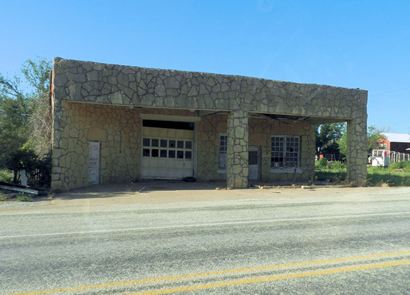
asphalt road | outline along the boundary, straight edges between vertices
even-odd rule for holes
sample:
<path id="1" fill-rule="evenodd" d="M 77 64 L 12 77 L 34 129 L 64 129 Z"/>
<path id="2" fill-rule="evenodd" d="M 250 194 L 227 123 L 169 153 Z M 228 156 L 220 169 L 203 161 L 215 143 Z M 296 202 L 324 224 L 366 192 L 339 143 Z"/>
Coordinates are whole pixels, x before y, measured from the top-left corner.
<path id="1" fill-rule="evenodd" d="M 410 294 L 410 188 L 381 188 L 377 190 L 349 190 L 337 189 L 328 194 L 324 191 L 300 191 L 298 197 L 287 196 L 286 191 L 266 191 L 263 198 L 249 190 L 249 198 L 232 199 L 208 202 L 184 202 L 161 204 L 127 204 L 108 207 L 93 207 L 89 202 L 64 210 L 64 202 L 59 203 L 60 209 L 34 204 L 23 210 L 12 210 L 6 205 L 0 206 L 0 294 L 171 294 L 181 292 L 202 294 Z"/>

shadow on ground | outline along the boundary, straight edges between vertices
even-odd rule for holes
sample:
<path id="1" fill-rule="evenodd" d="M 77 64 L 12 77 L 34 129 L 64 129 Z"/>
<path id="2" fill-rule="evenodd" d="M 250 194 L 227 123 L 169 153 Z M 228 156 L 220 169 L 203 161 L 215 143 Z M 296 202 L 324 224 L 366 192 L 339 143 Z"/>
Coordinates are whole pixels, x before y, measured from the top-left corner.
<path id="1" fill-rule="evenodd" d="M 62 199 L 95 198 L 106 198 L 116 196 L 128 195 L 131 193 L 146 193 L 156 191 L 169 191 L 192 190 L 217 190 L 226 188 L 225 182 L 189 182 L 177 181 L 155 180 L 148 181 L 122 184 L 117 184 L 97 185 L 76 189 L 54 195 L 56 199 Z"/>

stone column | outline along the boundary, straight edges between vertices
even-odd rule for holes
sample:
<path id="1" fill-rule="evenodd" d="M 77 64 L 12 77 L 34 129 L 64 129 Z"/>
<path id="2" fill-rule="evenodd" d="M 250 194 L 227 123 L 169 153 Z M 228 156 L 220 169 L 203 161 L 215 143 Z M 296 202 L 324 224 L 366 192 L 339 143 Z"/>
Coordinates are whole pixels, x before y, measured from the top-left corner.
<path id="1" fill-rule="evenodd" d="M 62 124 L 63 116 L 62 103 L 61 99 L 58 94 L 62 95 L 61 94 L 61 89 L 63 85 L 64 81 L 62 81 L 60 77 L 56 75 L 56 68 L 58 63 L 60 59 L 56 58 L 54 61 L 54 68 L 52 72 L 51 81 L 51 101 L 52 123 L 51 145 L 52 153 L 51 181 L 50 187 L 52 191 L 59 191 L 64 188 L 63 180 L 63 176 L 61 164 L 62 149 L 61 142 Z"/>
<path id="2" fill-rule="evenodd" d="M 361 114 L 363 115 L 347 122 L 347 179 L 350 184 L 354 186 L 366 186 L 367 170 L 367 156 L 368 158 L 367 149 L 367 114 Z"/>
<path id="3" fill-rule="evenodd" d="M 246 188 L 248 185 L 248 112 L 238 110 L 230 113 L 228 117 L 227 132 L 227 188 L 230 189 Z"/>

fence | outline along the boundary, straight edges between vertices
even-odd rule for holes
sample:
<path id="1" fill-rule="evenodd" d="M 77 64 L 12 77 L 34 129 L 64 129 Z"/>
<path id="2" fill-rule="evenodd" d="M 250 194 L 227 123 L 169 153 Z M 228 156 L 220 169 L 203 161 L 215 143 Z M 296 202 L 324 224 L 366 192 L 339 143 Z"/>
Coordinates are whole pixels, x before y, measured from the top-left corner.
<path id="1" fill-rule="evenodd" d="M 390 154 L 390 162 L 393 163 L 397 162 L 410 161 L 410 154 L 408 153 L 403 153 L 391 151 Z"/>

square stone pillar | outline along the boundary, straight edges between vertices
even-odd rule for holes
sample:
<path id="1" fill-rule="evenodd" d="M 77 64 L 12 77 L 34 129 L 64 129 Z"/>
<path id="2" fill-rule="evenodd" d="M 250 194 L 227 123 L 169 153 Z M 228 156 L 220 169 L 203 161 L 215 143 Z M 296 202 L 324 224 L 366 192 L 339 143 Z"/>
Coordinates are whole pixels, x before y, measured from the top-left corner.
<path id="1" fill-rule="evenodd" d="M 55 92 L 56 86 L 60 86 L 61 81 L 55 75 L 55 71 L 52 71 L 52 80 L 51 85 L 52 89 L 51 100 L 52 122 L 52 129 L 51 140 L 52 150 L 51 183 L 50 185 L 51 191 L 60 191 L 64 185 L 63 180 L 63 176 L 61 164 L 61 157 L 63 152 L 61 144 L 61 135 L 63 116 L 63 108 L 61 99 L 56 97 Z M 55 63 L 58 61 L 56 58 Z"/>
<path id="2" fill-rule="evenodd" d="M 367 140 L 367 116 L 368 115 L 364 114 L 356 119 L 351 120 L 347 122 L 347 179 L 350 184 L 354 186 L 365 186 L 367 177 L 367 163 L 368 153 L 367 149 L 368 145 Z"/>
<path id="3" fill-rule="evenodd" d="M 248 112 L 238 110 L 230 113 L 228 117 L 227 132 L 227 188 L 231 189 L 248 188 Z"/>

